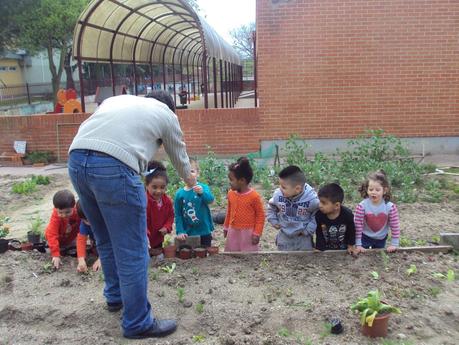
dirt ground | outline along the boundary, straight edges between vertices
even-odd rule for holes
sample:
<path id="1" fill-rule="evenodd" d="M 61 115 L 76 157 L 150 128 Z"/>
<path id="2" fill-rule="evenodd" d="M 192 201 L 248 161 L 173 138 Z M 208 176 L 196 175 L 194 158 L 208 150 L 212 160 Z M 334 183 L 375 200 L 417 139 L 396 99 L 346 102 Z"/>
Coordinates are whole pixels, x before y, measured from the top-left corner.
<path id="1" fill-rule="evenodd" d="M 48 272 L 49 255 L 33 252 L 8 252 L 0 255 L 0 344 L 166 344 L 183 345 L 196 343 L 229 345 L 234 344 L 384 344 L 381 340 L 372 341 L 360 336 L 358 316 L 350 311 L 349 305 L 373 288 L 379 288 L 387 302 L 400 307 L 403 314 L 391 316 L 388 344 L 411 344 L 454 345 L 459 337 L 459 280 L 452 282 L 434 277 L 433 273 L 445 273 L 451 268 L 459 276 L 458 256 L 451 254 L 395 253 L 386 260 L 377 252 L 353 258 L 345 254 L 311 254 L 300 256 L 284 256 L 276 255 L 241 257 L 221 255 L 205 259 L 175 260 L 177 267 L 173 273 L 166 273 L 152 263 L 150 275 L 149 295 L 156 315 L 161 318 L 172 317 L 179 321 L 179 330 L 164 340 L 133 341 L 122 338 L 119 326 L 120 313 L 111 314 L 104 309 L 103 288 L 103 275 L 96 271 L 84 276 L 76 273 L 76 258 L 64 258 L 64 267 L 56 272 Z M 10 191 L 13 183 L 26 177 L 0 176 L 0 213 L 11 217 L 11 237 L 20 238 L 25 235 L 32 217 L 37 214 L 47 222 L 52 208 L 52 196 L 56 190 L 71 187 L 67 176 L 51 174 L 52 184 L 40 187 L 32 196 L 13 195 Z M 459 232 L 459 201 L 438 204 L 420 203 L 399 205 L 402 235 L 409 240 L 430 242 L 441 232 Z M 340 317 L 346 329 L 342 335 L 331 335 L 325 331 L 327 319 L 333 316 Z M 261 245 L 264 250 L 273 250 L 275 233 L 272 227 L 266 226 Z M 178 301 L 177 288 L 184 288 L 188 308 Z M 221 227 L 217 225 L 215 241 L 222 246 L 223 240 Z M 408 277 L 405 272 L 411 263 L 417 265 L 417 273 Z M 370 274 L 376 270 L 380 277 L 376 280 Z"/>

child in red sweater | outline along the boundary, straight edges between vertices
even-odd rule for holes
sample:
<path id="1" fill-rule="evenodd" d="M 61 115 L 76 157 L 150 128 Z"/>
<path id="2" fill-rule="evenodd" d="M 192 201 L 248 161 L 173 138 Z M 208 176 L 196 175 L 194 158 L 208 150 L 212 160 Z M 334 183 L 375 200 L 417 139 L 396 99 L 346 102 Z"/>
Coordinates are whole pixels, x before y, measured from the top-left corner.
<path id="1" fill-rule="evenodd" d="M 162 244 L 164 239 L 164 235 L 172 232 L 172 227 L 174 219 L 174 212 L 171 200 L 166 194 L 166 190 L 168 182 L 168 178 L 166 170 L 163 164 L 157 161 L 151 161 L 148 165 L 147 173 L 144 173 L 147 198 L 147 234 L 149 241 L 150 248 L 153 250 L 162 248 Z"/>
<path id="2" fill-rule="evenodd" d="M 61 251 L 75 244 L 75 240 L 78 234 L 80 222 L 75 205 L 75 198 L 72 192 L 68 190 L 60 190 L 53 197 L 53 202 L 54 208 L 48 225 L 45 231 L 45 238 L 47 239 L 52 259 L 53 266 L 57 269 L 61 266 Z"/>

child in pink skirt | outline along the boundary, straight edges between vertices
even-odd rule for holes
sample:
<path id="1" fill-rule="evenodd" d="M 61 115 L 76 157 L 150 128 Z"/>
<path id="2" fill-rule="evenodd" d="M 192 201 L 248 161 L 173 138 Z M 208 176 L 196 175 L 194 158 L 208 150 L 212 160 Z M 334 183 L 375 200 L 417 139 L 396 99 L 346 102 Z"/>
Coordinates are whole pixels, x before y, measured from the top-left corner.
<path id="1" fill-rule="evenodd" d="M 247 158 L 243 157 L 236 162 L 230 165 L 228 177 L 230 182 L 231 189 L 228 193 L 228 206 L 224 226 L 224 234 L 226 238 L 225 251 L 229 252 L 244 251 L 258 251 L 258 246 L 260 238 L 262 234 L 265 220 L 265 214 L 262 200 L 259 194 L 249 186 L 253 176 L 253 171 Z"/>

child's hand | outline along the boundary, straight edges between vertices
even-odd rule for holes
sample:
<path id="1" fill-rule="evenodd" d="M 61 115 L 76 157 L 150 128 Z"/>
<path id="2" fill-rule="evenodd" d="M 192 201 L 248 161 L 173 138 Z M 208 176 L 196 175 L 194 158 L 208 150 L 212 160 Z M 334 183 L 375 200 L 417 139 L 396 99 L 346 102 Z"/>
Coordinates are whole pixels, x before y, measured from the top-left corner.
<path id="1" fill-rule="evenodd" d="M 88 269 L 87 266 L 85 259 L 86 258 L 78 258 L 78 262 L 77 271 L 80 273 L 86 273 Z"/>
<path id="2" fill-rule="evenodd" d="M 252 245 L 257 245 L 259 243 L 260 237 L 261 236 L 253 235 L 252 236 Z"/>
<path id="3" fill-rule="evenodd" d="M 61 264 L 62 264 L 60 257 L 52 257 L 52 263 L 55 269 L 59 269 Z"/>
<path id="4" fill-rule="evenodd" d="M 365 251 L 365 249 L 361 246 L 356 246 L 355 250 L 354 251 L 355 254 L 364 253 Z"/>
<path id="5" fill-rule="evenodd" d="M 353 255 L 354 255 L 354 247 L 352 245 L 348 245 L 347 248 L 347 253 Z"/>
<path id="6" fill-rule="evenodd" d="M 95 273 L 96 272 L 101 268 L 101 262 L 99 257 L 94 263 L 92 267 L 92 269 Z"/>
<path id="7" fill-rule="evenodd" d="M 397 249 L 397 247 L 391 245 L 387 247 L 386 251 L 389 253 L 395 252 Z"/>
<path id="8" fill-rule="evenodd" d="M 167 229 L 163 227 L 164 228 L 159 229 L 159 232 L 163 235 L 167 234 L 168 232 L 168 230 Z"/>
<path id="9" fill-rule="evenodd" d="M 280 224 L 276 224 L 272 226 L 276 229 L 280 229 L 281 227 L 281 225 Z"/>
<path id="10" fill-rule="evenodd" d="M 196 185 L 193 188 L 193 190 L 199 195 L 201 195 L 203 193 L 203 189 L 202 186 Z"/>
<path id="11" fill-rule="evenodd" d="M 189 236 L 186 234 L 179 234 L 181 235 L 177 235 L 177 238 L 182 241 L 187 240 L 185 239 Z"/>

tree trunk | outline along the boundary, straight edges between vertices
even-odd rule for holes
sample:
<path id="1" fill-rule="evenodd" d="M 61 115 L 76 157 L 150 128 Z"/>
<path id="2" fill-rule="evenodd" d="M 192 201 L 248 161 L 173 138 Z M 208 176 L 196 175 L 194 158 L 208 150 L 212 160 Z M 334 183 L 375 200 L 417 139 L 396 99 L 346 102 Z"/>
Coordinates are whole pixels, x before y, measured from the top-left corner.
<path id="1" fill-rule="evenodd" d="M 73 77 L 71 62 L 72 50 L 72 48 L 69 48 L 65 55 L 64 68 L 66 75 L 66 88 L 69 89 L 75 89 L 75 85 Z"/>
<path id="2" fill-rule="evenodd" d="M 64 65 L 65 53 L 66 47 L 64 46 L 60 48 L 59 65 L 57 69 L 53 57 L 53 49 L 50 41 L 47 47 L 49 66 L 52 77 L 53 97 L 55 105 L 57 102 L 57 93 L 60 87 L 60 83 Z"/>

